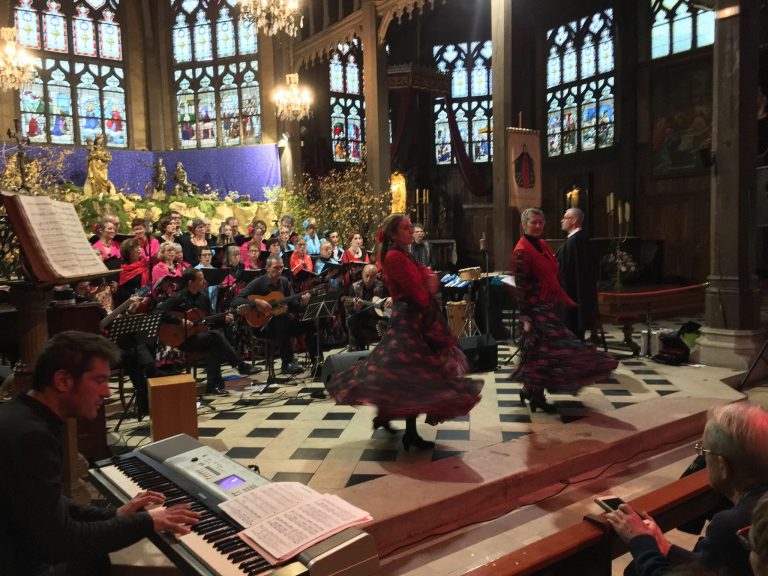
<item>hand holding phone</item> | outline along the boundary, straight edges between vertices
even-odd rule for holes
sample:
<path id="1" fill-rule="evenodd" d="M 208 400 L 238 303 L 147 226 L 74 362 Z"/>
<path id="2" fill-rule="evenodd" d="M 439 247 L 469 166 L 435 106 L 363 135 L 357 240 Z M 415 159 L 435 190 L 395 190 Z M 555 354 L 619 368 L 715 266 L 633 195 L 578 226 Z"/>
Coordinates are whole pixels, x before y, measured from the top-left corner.
<path id="1" fill-rule="evenodd" d="M 605 512 L 612 512 L 618 509 L 620 505 L 624 503 L 622 499 L 616 496 L 612 495 L 608 495 L 599 497 L 594 500 Z"/>

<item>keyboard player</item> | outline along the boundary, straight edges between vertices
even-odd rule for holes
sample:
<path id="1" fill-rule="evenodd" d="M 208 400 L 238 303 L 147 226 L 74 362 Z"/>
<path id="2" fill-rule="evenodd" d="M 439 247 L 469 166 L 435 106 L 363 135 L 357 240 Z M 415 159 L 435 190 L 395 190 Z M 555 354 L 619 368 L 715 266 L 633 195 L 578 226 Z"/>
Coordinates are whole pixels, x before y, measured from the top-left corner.
<path id="1" fill-rule="evenodd" d="M 94 419 L 104 399 L 110 395 L 109 384 L 110 369 L 120 358 L 119 349 L 103 337 L 82 332 L 66 331 L 49 340 L 36 362 L 31 392 L 0 406 L 0 460 L 4 465 L 0 477 L 0 555 L 3 576 L 49 574 L 58 576 L 78 574 L 99 575 L 110 573 L 108 553 L 130 545 L 155 532 L 170 532 L 180 535 L 189 534 L 191 526 L 198 522 L 199 514 L 186 505 L 162 506 L 166 496 L 153 490 L 144 490 L 115 510 L 79 505 L 62 494 L 61 425 L 66 418 Z"/>

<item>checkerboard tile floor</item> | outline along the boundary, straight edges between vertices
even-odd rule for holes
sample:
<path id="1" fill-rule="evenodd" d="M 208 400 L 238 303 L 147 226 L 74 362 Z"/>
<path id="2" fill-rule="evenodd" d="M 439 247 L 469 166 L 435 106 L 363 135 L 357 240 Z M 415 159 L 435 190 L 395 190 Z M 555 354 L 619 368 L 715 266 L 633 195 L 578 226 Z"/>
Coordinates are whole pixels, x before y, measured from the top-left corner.
<path id="1" fill-rule="evenodd" d="M 630 356 L 629 351 L 621 349 L 621 331 L 616 327 L 606 333 L 607 348 L 620 359 L 619 369 L 609 379 L 584 389 L 578 396 L 547 394 L 559 411 L 555 414 L 532 413 L 518 401 L 521 383 L 514 381 L 513 373 L 519 357 L 513 357 L 516 347 L 511 343 L 500 343 L 498 353 L 500 364 L 495 371 L 476 375 L 485 381 L 482 400 L 469 415 L 432 427 L 421 422 L 417 425 L 423 438 L 436 441 L 434 450 L 406 453 L 401 442 L 402 432 L 392 435 L 381 429 L 373 431 L 371 424 L 375 411 L 369 407 L 336 406 L 331 399 L 316 398 L 324 389 L 322 383 L 299 377 L 286 384 L 270 384 L 261 392 L 239 391 L 225 397 L 205 397 L 211 403 L 199 407 L 199 438 L 245 465 L 257 465 L 264 476 L 272 480 L 298 481 L 326 491 L 362 483 L 407 467 L 413 461 L 434 461 L 500 442 L 513 441 L 532 433 L 538 423 L 572 422 L 584 417 L 589 410 L 609 411 L 677 392 L 679 385 L 658 371 L 658 365 L 650 359 Z M 148 421 L 138 422 L 128 417 L 118 433 L 111 433 L 114 451 L 126 451 L 150 442 Z M 676 329 L 682 322 L 672 320 L 658 325 L 663 329 Z M 119 415 L 118 411 L 109 417 L 108 424 L 113 428 Z M 394 421 L 393 427 L 403 430 L 405 423 Z M 256 379 L 265 379 L 263 372 Z M 639 330 L 634 337 L 640 340 Z"/>

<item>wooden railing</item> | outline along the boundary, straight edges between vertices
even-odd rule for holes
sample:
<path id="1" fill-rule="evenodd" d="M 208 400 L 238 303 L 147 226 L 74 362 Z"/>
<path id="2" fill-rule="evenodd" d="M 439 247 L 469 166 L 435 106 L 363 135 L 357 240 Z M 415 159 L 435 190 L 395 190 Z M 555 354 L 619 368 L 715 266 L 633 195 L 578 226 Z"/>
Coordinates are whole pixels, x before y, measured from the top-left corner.
<path id="1" fill-rule="evenodd" d="M 600 516 L 589 515 L 579 523 L 564 529 L 465 573 L 465 576 L 517 576 L 537 574 L 563 574 L 585 576 L 611 576 L 611 560 L 626 552 L 626 547 Z M 701 470 L 629 502 L 635 509 L 650 514 L 664 532 L 702 515 L 719 503 L 720 496 L 710 488 L 706 470 Z"/>

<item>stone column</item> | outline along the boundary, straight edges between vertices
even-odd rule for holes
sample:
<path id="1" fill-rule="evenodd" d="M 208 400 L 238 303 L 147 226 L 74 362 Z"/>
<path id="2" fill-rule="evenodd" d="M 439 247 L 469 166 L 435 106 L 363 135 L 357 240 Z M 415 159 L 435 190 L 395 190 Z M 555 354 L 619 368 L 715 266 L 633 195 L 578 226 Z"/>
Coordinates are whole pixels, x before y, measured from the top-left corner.
<path id="1" fill-rule="evenodd" d="M 755 249 L 754 197 L 756 182 L 757 126 L 756 100 L 758 69 L 758 3 L 748 0 L 717 0 L 716 5 L 716 32 L 713 56 L 713 143 L 714 165 L 712 170 L 709 286 L 706 293 L 706 324 L 701 341 L 700 363 L 741 369 L 746 368 L 764 340 L 760 328 L 759 291 L 755 274 Z"/>
<path id="2" fill-rule="evenodd" d="M 493 56 L 492 64 L 493 84 L 493 144 L 494 148 L 493 177 L 493 203 L 494 217 L 493 234 L 487 247 L 493 256 L 493 269 L 505 269 L 508 256 L 512 251 L 516 235 L 515 213 L 508 205 L 508 199 L 510 168 L 507 161 L 507 147 L 506 128 L 514 124 L 511 98 L 512 88 L 512 0 L 491 0 L 491 32 Z"/>
<path id="3" fill-rule="evenodd" d="M 367 168 L 368 179 L 376 193 L 388 189 L 391 165 L 388 132 L 388 84 L 385 48 L 378 43 L 378 28 L 379 20 L 376 13 L 376 5 L 374 0 L 365 0 L 362 7 L 362 26 L 364 93 L 366 108 L 366 122 Z"/>

